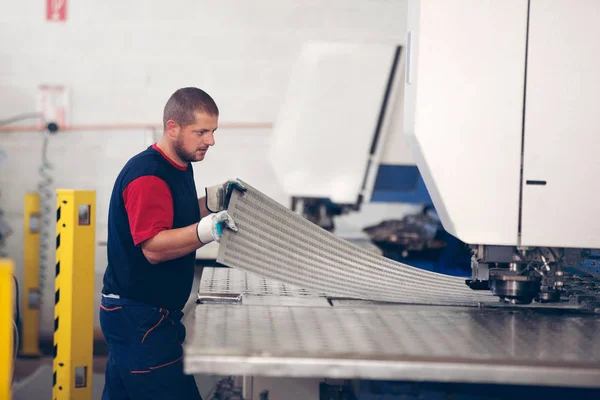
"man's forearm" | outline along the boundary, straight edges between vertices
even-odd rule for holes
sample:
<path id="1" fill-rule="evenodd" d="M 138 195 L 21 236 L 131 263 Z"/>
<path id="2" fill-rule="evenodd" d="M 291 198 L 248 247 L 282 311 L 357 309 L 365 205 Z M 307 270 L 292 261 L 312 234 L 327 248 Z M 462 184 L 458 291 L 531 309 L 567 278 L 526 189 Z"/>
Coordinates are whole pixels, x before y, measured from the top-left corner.
<path id="1" fill-rule="evenodd" d="M 198 239 L 196 228 L 198 224 L 194 224 L 183 228 L 165 230 L 160 232 L 152 238 L 147 240 L 141 245 L 143 253 L 151 264 L 155 264 L 179 258 L 192 253 L 203 245 Z"/>

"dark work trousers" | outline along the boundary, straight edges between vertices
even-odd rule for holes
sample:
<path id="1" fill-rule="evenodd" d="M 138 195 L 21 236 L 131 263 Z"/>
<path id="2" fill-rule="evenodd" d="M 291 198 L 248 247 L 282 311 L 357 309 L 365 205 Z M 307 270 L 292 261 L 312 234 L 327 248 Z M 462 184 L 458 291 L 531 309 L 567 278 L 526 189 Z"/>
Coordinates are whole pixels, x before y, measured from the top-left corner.
<path id="1" fill-rule="evenodd" d="M 124 400 L 161 399 L 202 400 L 193 376 L 183 374 L 183 343 L 186 333 L 185 328 L 181 321 L 183 312 L 158 308 L 131 300 L 102 297 L 100 312 L 100 322 L 103 334 L 109 349 L 102 400 Z"/>

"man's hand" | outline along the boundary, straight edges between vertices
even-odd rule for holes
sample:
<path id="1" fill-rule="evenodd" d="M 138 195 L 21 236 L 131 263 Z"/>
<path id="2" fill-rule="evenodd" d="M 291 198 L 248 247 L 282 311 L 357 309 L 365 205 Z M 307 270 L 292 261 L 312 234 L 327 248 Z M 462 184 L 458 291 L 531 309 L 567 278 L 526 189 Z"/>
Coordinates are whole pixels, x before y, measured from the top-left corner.
<path id="1" fill-rule="evenodd" d="M 226 228 L 235 232 L 239 231 L 232 217 L 226 211 L 222 211 L 215 214 L 211 214 L 201 219 L 197 226 L 197 232 L 198 240 L 203 244 L 207 244 L 213 241 L 220 242 L 224 229 Z"/>
<path id="2" fill-rule="evenodd" d="M 208 210 L 212 213 L 217 213 L 227 209 L 233 190 L 238 190 L 242 192 L 246 191 L 246 187 L 238 180 L 229 180 L 222 184 L 206 187 L 206 205 Z"/>
<path id="3" fill-rule="evenodd" d="M 164 230 L 160 232 L 152 238 L 145 241 L 140 244 L 143 253 L 147 260 L 152 264 L 156 264 L 175 259 L 194 252 L 200 247 L 214 241 L 219 242 L 225 229 L 229 229 L 238 232 L 234 219 L 225 211 L 214 214 L 210 214 L 201 219 L 199 223 L 190 225 L 182 228 Z"/>

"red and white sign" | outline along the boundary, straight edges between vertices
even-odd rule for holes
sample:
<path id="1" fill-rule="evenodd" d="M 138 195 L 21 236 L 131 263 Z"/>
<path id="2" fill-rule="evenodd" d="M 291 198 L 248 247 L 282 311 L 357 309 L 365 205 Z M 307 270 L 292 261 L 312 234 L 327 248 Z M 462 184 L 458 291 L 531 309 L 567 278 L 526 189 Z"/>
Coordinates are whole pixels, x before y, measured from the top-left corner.
<path id="1" fill-rule="evenodd" d="M 46 0 L 47 9 L 46 16 L 47 20 L 52 21 L 66 21 L 66 0 Z"/>
<path id="2" fill-rule="evenodd" d="M 43 115 L 45 123 L 55 122 L 60 127 L 68 126 L 69 122 L 69 111 L 70 105 L 68 91 L 63 85 L 40 85 L 38 89 L 37 104 L 37 111 Z"/>

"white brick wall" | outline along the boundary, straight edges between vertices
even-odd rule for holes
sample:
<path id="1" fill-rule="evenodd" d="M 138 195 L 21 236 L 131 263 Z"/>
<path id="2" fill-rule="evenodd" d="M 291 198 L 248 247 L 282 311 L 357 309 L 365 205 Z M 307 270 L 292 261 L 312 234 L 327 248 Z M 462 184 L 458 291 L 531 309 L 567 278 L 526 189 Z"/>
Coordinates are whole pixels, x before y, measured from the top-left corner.
<path id="1" fill-rule="evenodd" d="M 142 122 L 159 121 L 164 101 L 176 87 L 195 85 L 207 89 L 219 103 L 224 120 L 271 121 L 276 117 L 278 101 L 286 85 L 289 70 L 302 43 L 307 40 L 402 41 L 405 28 L 405 1 L 397 0 L 350 1 L 346 0 L 312 1 L 287 0 L 165 1 L 143 1 L 89 0 L 84 2 L 68 1 L 67 23 L 49 23 L 44 20 L 44 2 L 24 0 L 6 3 L 0 16 L 0 69 L 2 96 L 2 113 L 8 115 L 33 107 L 33 97 L 38 83 L 63 83 L 73 89 L 73 123 Z"/>
<path id="2" fill-rule="evenodd" d="M 69 87 L 71 98 L 71 123 L 79 124 L 161 123 L 163 105 L 170 94 L 181 86 L 198 86 L 208 91 L 220 105 L 222 122 L 274 122 L 293 64 L 303 42 L 310 40 L 400 42 L 404 41 L 406 0 L 253 0 L 168 0 L 102 0 L 68 1 L 67 23 L 46 23 L 44 2 L 33 0 L 5 2 L 0 18 L 0 118 L 34 110 L 38 84 L 61 84 Z M 127 158 L 144 148 L 148 140 L 148 131 L 114 132 L 62 132 L 52 139 L 49 156 L 53 163 L 56 186 L 96 189 L 98 199 L 98 239 L 103 241 L 106 230 L 107 203 L 114 178 Z M 287 200 L 276 182 L 264 155 L 269 142 L 269 130 L 221 130 L 217 134 L 217 145 L 210 152 L 206 161 L 196 166 L 198 188 L 233 176 L 239 176 L 282 202 Z M 8 151 L 9 159 L 0 168 L 0 207 L 5 210 L 15 231 L 9 242 L 9 255 L 16 261 L 19 277 L 22 260 L 22 199 L 26 191 L 35 189 L 38 181 L 37 169 L 40 163 L 41 133 L 0 134 L 0 147 Z M 42 329 L 47 336 L 52 332 L 53 300 L 49 289 L 42 312 Z M 106 262 L 105 248 L 97 247 L 97 293 Z"/>

